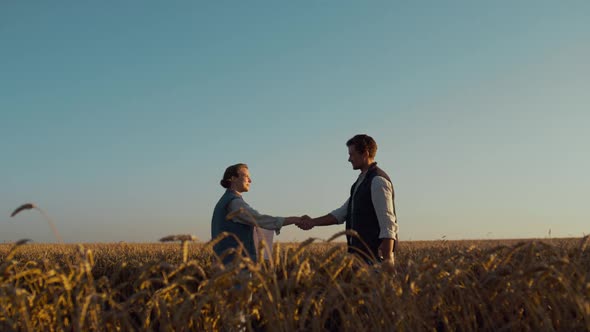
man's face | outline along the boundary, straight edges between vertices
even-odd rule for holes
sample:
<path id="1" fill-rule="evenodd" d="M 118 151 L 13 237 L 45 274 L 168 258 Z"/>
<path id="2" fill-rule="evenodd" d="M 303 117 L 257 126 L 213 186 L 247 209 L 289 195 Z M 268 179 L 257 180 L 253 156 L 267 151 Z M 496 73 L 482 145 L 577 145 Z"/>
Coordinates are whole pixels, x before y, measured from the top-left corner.
<path id="1" fill-rule="evenodd" d="M 368 153 L 364 153 L 362 154 L 357 151 L 354 145 L 349 145 L 348 148 L 349 153 L 349 157 L 348 161 L 352 164 L 352 169 L 356 170 L 360 169 L 368 164 Z"/>
<path id="2" fill-rule="evenodd" d="M 232 177 L 232 181 L 233 187 L 237 192 L 248 192 L 250 187 L 250 183 L 252 182 L 250 177 L 249 170 L 246 168 L 241 168 L 238 172 L 238 177 Z"/>

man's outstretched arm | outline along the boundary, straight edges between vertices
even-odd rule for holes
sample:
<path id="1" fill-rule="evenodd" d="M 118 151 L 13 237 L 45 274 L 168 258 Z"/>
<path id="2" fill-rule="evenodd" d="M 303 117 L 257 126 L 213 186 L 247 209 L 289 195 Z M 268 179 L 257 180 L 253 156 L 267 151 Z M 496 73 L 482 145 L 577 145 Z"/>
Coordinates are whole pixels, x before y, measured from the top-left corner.
<path id="1" fill-rule="evenodd" d="M 297 225 L 300 228 L 304 230 L 308 230 L 316 226 L 325 226 L 329 225 L 338 224 L 339 222 L 337 218 L 333 215 L 332 214 L 328 214 L 321 217 L 315 218 L 311 218 L 307 219 L 303 217 L 301 220 Z"/>
<path id="2" fill-rule="evenodd" d="M 349 200 L 347 199 L 343 205 L 339 208 L 321 217 L 315 218 L 310 218 L 304 215 L 301 220 L 297 225 L 300 228 L 304 230 L 308 230 L 316 226 L 324 226 L 344 223 L 347 213 L 348 204 Z"/>

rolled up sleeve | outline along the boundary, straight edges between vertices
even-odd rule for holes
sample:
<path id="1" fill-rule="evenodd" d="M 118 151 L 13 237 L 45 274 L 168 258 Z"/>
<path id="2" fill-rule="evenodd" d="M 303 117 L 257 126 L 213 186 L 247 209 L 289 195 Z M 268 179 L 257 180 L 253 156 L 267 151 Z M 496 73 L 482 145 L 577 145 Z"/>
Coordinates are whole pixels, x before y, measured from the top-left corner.
<path id="1" fill-rule="evenodd" d="M 373 203 L 379 224 L 380 230 L 379 238 L 386 238 L 397 239 L 398 231 L 398 225 L 394 207 L 393 192 L 393 185 L 387 180 L 380 176 L 375 176 L 372 181 L 371 186 L 372 203 Z"/>
<path id="2" fill-rule="evenodd" d="M 347 211 L 349 200 L 348 198 L 343 205 L 341 207 L 330 212 L 330 214 L 334 216 L 337 220 L 340 225 L 346 221 Z"/>
<path id="3" fill-rule="evenodd" d="M 243 199 L 239 198 L 231 201 L 228 207 L 228 213 L 237 212 L 235 211 L 241 210 L 231 221 L 244 224 L 256 226 L 266 229 L 274 230 L 277 235 L 279 234 L 284 222 L 285 217 L 276 217 L 259 213 L 259 212 L 246 203 Z"/>

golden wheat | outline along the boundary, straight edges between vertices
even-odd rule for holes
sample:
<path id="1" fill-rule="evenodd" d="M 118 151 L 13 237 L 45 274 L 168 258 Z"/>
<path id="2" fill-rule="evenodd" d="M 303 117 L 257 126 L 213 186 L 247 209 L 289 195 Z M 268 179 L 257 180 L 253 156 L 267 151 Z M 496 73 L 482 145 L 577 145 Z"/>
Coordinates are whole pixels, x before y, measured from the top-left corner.
<path id="1" fill-rule="evenodd" d="M 586 249 L 588 240 L 505 242 L 401 242 L 394 265 L 367 265 L 347 253 L 345 245 L 338 243 L 324 243 L 312 239 L 301 244 L 275 244 L 272 261 L 257 263 L 238 255 L 231 265 L 221 267 L 211 249 L 212 243 L 194 243 L 184 237 L 175 237 L 184 244 L 114 244 L 60 245 L 28 244 L 0 245 L 0 331 L 52 331 L 63 330 L 86 331 L 216 331 L 224 330 L 317 331 L 333 330 L 344 331 L 433 331 L 440 330 L 481 331 L 515 330 L 524 331 L 590 331 L 590 254 Z"/>

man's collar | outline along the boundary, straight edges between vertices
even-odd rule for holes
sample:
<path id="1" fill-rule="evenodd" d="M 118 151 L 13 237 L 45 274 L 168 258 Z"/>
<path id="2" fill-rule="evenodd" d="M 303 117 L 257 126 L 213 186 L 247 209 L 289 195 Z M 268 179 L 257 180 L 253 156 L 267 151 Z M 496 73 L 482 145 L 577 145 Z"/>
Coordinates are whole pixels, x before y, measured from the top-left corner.
<path id="1" fill-rule="evenodd" d="M 361 174 L 365 174 L 377 167 L 376 164 L 377 166 L 377 162 L 372 162 L 374 163 L 371 163 L 365 172 L 361 172 Z"/>

